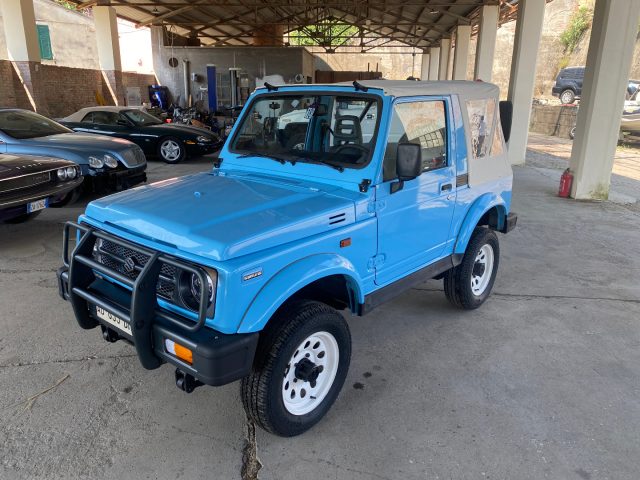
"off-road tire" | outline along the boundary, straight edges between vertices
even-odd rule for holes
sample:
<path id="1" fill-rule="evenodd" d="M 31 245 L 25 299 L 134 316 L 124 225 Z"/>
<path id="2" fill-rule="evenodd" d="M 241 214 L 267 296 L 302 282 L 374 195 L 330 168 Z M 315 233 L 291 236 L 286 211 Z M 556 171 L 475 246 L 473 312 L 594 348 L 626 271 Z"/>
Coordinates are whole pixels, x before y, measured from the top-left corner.
<path id="1" fill-rule="evenodd" d="M 334 309 L 325 304 L 315 301 L 295 300 L 286 304 L 276 313 L 263 333 L 259 343 L 251 373 L 241 381 L 241 397 L 245 411 L 249 419 L 268 432 L 285 437 L 296 436 L 308 430 L 323 418 L 336 399 L 345 381 L 350 362 L 351 350 L 351 338 L 348 326 L 343 317 Z M 329 332 L 338 343 L 339 355 L 337 372 L 325 397 L 312 411 L 303 415 L 293 415 L 285 408 L 282 391 L 287 366 L 297 347 L 309 336 L 317 332 Z"/>
<path id="2" fill-rule="evenodd" d="M 483 227 L 477 227 L 474 231 L 471 237 L 462 261 L 459 265 L 446 272 L 444 276 L 444 289 L 447 299 L 455 306 L 459 308 L 468 310 L 475 309 L 482 305 L 490 295 L 498 269 L 499 263 L 499 242 L 495 233 L 490 229 Z M 480 295 L 476 295 L 473 291 L 471 285 L 472 275 L 476 261 L 476 258 L 482 247 L 488 244 L 493 250 L 493 266 L 490 279 L 485 289 Z"/>

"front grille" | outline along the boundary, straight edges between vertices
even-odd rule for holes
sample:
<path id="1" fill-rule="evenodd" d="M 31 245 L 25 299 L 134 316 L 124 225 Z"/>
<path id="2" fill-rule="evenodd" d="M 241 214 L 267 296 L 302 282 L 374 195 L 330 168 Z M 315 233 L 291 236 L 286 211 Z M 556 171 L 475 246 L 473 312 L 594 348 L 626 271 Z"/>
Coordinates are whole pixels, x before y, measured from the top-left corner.
<path id="1" fill-rule="evenodd" d="M 143 254 L 123 246 L 107 240 L 97 241 L 93 254 L 94 259 L 98 262 L 134 280 L 138 277 L 139 273 L 149 260 L 149 256 Z M 157 285 L 157 292 L 159 296 L 169 300 L 173 300 L 176 289 L 177 280 L 177 271 L 175 267 L 171 265 L 163 263 L 161 267 L 160 276 Z"/>
<path id="2" fill-rule="evenodd" d="M 6 192 L 34 186 L 50 182 L 51 180 L 51 172 L 47 171 L 33 174 L 26 175 L 6 180 L 0 182 L 0 190 Z"/>
<path id="3" fill-rule="evenodd" d="M 143 152 L 140 148 L 132 148 L 122 152 L 122 156 L 126 164 L 130 167 L 132 167 L 144 164 L 146 160 L 146 158 Z"/>

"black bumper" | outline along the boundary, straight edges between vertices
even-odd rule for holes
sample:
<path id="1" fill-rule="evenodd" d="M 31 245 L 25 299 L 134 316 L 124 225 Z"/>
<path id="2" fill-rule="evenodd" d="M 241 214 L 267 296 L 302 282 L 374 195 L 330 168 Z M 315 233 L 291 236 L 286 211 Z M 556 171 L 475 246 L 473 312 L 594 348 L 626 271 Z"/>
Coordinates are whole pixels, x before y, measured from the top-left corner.
<path id="1" fill-rule="evenodd" d="M 205 384 L 215 386 L 223 385 L 242 378 L 250 372 L 258 341 L 258 333 L 246 334 L 223 334 L 205 326 L 206 308 L 200 310 L 197 324 L 158 307 L 155 287 L 162 262 L 179 264 L 176 260 L 134 245 L 107 234 L 69 222 L 65 227 L 65 239 L 63 249 L 64 266 L 57 271 L 59 291 L 62 298 L 71 302 L 79 326 L 86 330 L 100 326 L 106 330 L 110 339 L 121 338 L 133 343 L 142 365 L 148 369 L 154 369 L 165 363 L 170 363 Z M 97 238 L 104 238 L 130 248 L 134 247 L 144 254 L 150 254 L 150 259 L 135 280 L 92 260 L 91 252 Z M 189 364 L 167 351 L 165 345 L 166 338 L 192 350 L 193 362 Z M 116 328 L 96 315 L 96 306 L 129 323 L 132 335 Z M 82 234 L 77 246 L 70 256 L 68 250 L 69 231 L 73 228 L 79 230 Z M 131 287 L 131 290 L 105 280 L 101 276 L 107 276 Z M 179 265 L 183 268 L 199 270 L 188 264 Z M 206 307 L 206 297 L 203 303 Z"/>
<path id="2" fill-rule="evenodd" d="M 191 157 L 194 156 L 200 156 L 216 152 L 222 147 L 223 143 L 221 142 L 216 142 L 212 143 L 203 144 L 205 143 L 190 144 L 186 144 L 187 155 Z"/>
<path id="3" fill-rule="evenodd" d="M 139 184 L 147 181 L 146 170 L 146 166 L 127 169 L 121 169 L 101 172 L 90 177 L 94 191 L 114 190 L 117 191 L 125 190 Z"/>
<path id="4" fill-rule="evenodd" d="M 510 212 L 505 220 L 503 227 L 499 231 L 502 233 L 508 233 L 514 229 L 516 227 L 517 223 L 517 214 Z"/>

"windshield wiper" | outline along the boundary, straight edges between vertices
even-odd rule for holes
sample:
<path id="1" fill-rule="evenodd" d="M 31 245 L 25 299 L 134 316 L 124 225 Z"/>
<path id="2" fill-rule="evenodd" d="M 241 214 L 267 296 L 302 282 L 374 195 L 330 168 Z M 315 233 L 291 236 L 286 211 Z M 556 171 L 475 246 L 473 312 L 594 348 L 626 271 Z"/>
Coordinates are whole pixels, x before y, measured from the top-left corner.
<path id="1" fill-rule="evenodd" d="M 283 165 L 287 162 L 285 161 L 290 161 L 294 166 L 295 164 L 296 163 L 290 160 L 279 157 L 275 155 L 271 154 L 257 153 L 258 152 L 254 153 L 249 153 L 243 154 L 238 156 L 238 158 L 243 158 L 254 157 L 267 158 L 278 162 Z"/>
<path id="2" fill-rule="evenodd" d="M 313 163 L 325 165 L 330 167 L 342 173 L 346 169 L 342 166 L 328 161 L 327 160 L 319 159 L 299 158 L 301 159 L 297 160 L 305 163 Z"/>

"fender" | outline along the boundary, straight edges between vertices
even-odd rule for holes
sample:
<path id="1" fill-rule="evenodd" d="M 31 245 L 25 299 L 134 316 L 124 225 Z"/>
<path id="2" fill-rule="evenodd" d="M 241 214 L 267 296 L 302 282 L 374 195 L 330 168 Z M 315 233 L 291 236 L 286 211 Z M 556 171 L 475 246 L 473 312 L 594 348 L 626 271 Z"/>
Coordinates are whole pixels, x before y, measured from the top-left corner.
<path id="1" fill-rule="evenodd" d="M 486 212 L 497 205 L 499 213 L 498 224 L 498 229 L 502 228 L 506 214 L 506 203 L 502 195 L 493 192 L 489 192 L 476 199 L 469 209 L 459 231 L 454 249 L 454 253 L 459 254 L 464 254 L 468 243 L 473 232 L 479 221 Z"/>
<path id="2" fill-rule="evenodd" d="M 299 290 L 313 282 L 322 278 L 333 275 L 344 275 L 347 280 L 348 287 L 352 289 L 357 303 L 364 303 L 364 296 L 360 277 L 355 268 L 346 258 L 333 254 L 326 253 L 311 255 L 296 261 L 284 267 L 268 280 L 253 299 L 242 317 L 237 333 L 250 333 L 262 330 L 270 318 L 283 303 Z"/>

